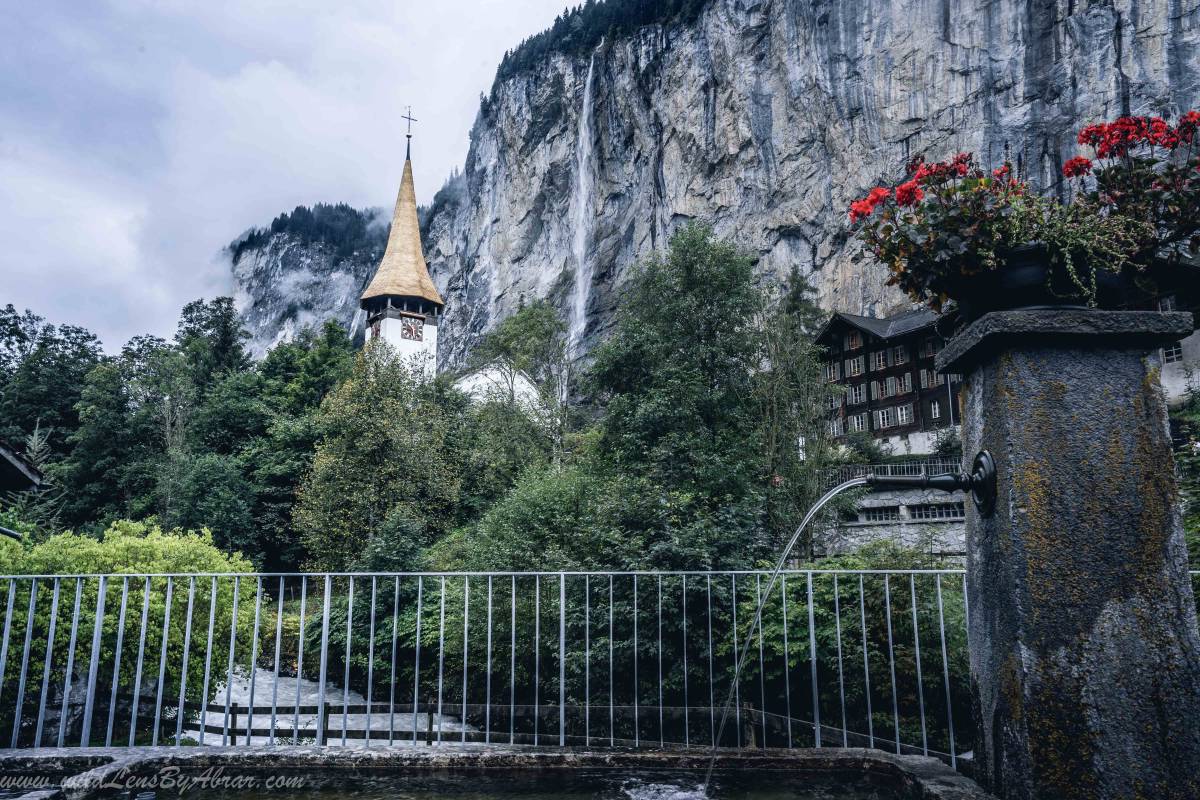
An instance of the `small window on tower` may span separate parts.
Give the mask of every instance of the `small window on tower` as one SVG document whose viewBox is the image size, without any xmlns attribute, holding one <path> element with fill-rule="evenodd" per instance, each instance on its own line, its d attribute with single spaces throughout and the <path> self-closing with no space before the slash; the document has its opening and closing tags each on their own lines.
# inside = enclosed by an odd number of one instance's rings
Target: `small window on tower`
<svg viewBox="0 0 1200 800">
<path fill-rule="evenodd" d="M 370 327 L 371 335 L 371 339 L 375 339 L 379 338 L 381 329 L 379 320 L 374 321 Z"/>
<path fill-rule="evenodd" d="M 401 318 L 401 337 L 406 340 L 419 341 L 423 341 L 423 320 L 418 318 L 408 317 Z"/>
</svg>

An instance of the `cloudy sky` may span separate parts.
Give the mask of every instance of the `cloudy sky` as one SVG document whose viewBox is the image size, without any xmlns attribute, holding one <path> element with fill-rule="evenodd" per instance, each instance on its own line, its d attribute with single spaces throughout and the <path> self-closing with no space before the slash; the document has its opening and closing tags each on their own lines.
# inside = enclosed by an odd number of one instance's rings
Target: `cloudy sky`
<svg viewBox="0 0 1200 800">
<path fill-rule="evenodd" d="M 111 352 L 136 333 L 170 334 L 184 302 L 230 291 L 220 249 L 240 233 L 300 204 L 343 201 L 356 206 L 391 205 L 403 166 L 403 109 L 414 106 L 414 174 L 420 201 L 426 202 L 466 155 L 469 127 L 504 51 L 552 22 L 566 0 L 34 0 L 9 4 L 0 18 L 0 303 L 34 310 L 51 321 L 83 324 L 97 333 Z"/>
</svg>

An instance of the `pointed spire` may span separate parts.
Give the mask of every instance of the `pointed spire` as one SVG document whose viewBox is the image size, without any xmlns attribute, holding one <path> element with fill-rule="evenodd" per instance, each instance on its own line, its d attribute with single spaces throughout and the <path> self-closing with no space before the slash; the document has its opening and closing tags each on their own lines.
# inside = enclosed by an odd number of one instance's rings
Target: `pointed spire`
<svg viewBox="0 0 1200 800">
<path fill-rule="evenodd" d="M 445 305 L 429 274 L 422 250 L 411 161 L 406 155 L 402 180 L 397 199 L 386 249 L 377 271 L 361 297 L 363 302 L 373 298 L 388 296 L 421 298 L 440 306 Z"/>
</svg>

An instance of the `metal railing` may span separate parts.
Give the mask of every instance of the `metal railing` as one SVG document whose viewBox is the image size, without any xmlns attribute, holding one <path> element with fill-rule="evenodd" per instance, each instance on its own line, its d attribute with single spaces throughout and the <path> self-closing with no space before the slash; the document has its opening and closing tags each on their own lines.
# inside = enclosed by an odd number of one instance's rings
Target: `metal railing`
<svg viewBox="0 0 1200 800">
<path fill-rule="evenodd" d="M 0 740 L 10 747 L 312 743 L 348 746 L 466 742 L 526 743 L 538 745 L 732 747 L 862 746 L 938 756 L 955 765 L 972 740 L 968 693 L 965 575 L 957 570 L 924 571 L 790 571 L 768 599 L 747 670 L 738 682 L 730 722 L 719 744 L 720 703 L 731 686 L 734 659 L 768 576 L 758 572 L 620 572 L 356 574 L 265 575 L 259 574 L 0 576 L 3 629 L 0 644 Z"/>
</svg>

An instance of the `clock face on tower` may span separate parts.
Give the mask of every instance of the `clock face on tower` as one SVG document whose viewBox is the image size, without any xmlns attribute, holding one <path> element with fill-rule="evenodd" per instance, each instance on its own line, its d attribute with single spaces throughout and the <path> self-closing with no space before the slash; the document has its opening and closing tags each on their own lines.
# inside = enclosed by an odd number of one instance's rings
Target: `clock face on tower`
<svg viewBox="0 0 1200 800">
<path fill-rule="evenodd" d="M 406 340 L 419 341 L 423 341 L 423 320 L 410 317 L 403 317 L 401 320 L 401 337 Z"/>
</svg>

